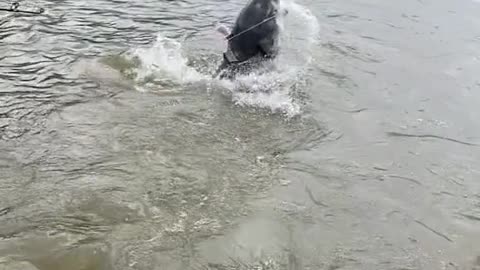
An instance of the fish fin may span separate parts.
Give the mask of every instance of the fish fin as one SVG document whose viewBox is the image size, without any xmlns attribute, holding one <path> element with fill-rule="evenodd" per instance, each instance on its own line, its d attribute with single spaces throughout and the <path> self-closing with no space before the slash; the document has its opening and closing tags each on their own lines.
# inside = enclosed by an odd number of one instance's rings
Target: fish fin
<svg viewBox="0 0 480 270">
<path fill-rule="evenodd" d="M 217 24 L 216 31 L 220 33 L 225 36 L 223 37 L 228 37 L 230 34 L 230 32 L 226 26 L 222 24 L 219 24 L 218 26 Z"/>
</svg>

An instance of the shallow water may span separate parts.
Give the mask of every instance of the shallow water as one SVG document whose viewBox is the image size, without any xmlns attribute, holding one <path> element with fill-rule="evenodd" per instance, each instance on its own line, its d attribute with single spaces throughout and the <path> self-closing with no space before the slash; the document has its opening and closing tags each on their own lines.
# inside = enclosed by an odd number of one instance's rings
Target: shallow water
<svg viewBox="0 0 480 270">
<path fill-rule="evenodd" d="M 270 72 L 249 74 L 233 82 L 211 80 L 209 75 L 218 66 L 225 43 L 214 29 L 217 23 L 231 24 L 246 1 L 189 0 L 177 1 L 22 1 L 26 8 L 44 7 L 46 15 L 0 14 L 0 265 L 8 261 L 27 261 L 40 270 L 155 269 L 480 269 L 480 141 L 478 119 L 480 52 L 480 3 L 475 1 L 413 0 L 386 3 L 376 0 L 333 1 L 295 0 L 281 3 L 290 13 L 282 21 L 282 51 Z"/>
</svg>

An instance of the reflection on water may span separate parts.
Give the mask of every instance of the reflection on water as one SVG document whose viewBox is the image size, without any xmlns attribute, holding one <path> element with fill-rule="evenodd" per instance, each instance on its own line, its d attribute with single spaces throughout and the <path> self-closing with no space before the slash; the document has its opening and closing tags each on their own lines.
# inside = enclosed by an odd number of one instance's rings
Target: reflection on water
<svg viewBox="0 0 480 270">
<path fill-rule="evenodd" d="M 282 52 L 268 73 L 250 73 L 233 82 L 213 80 L 209 76 L 218 64 L 225 44 L 213 28 L 218 22 L 231 24 L 245 1 L 60 1 L 41 0 L 22 4 L 43 6 L 47 11 L 43 16 L 0 13 L 0 268 L 45 270 L 134 269 L 477 269 L 479 249 L 480 192 L 478 162 L 478 80 L 475 75 L 478 68 L 478 2 L 412 1 L 385 4 L 378 1 L 362 0 L 347 2 L 285 1 L 281 4 L 290 11 L 282 23 Z"/>
</svg>

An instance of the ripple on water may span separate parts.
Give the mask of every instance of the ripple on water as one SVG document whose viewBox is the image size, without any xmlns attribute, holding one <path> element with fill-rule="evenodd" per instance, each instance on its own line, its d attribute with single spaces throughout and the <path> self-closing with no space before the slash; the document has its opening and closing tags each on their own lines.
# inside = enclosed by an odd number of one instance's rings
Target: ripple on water
<svg viewBox="0 0 480 270">
<path fill-rule="evenodd" d="M 238 2 L 225 5 L 213 0 L 196 1 L 145 1 L 141 2 L 97 0 L 91 3 L 42 1 L 49 12 L 44 16 L 25 16 L 18 14 L 0 22 L 0 146 L 2 151 L 0 158 L 0 220 L 3 225 L 0 229 L 0 256 L 10 255 L 29 260 L 39 269 L 150 269 L 170 256 L 186 267 L 194 264 L 194 243 L 221 235 L 251 211 L 250 200 L 263 197 L 276 182 L 285 155 L 319 145 L 328 135 L 323 126 L 312 119 L 302 115 L 300 94 L 308 82 L 308 54 L 288 51 L 280 61 L 298 60 L 293 70 L 278 70 L 268 75 L 251 74 L 232 84 L 214 84 L 207 74 L 216 68 L 220 51 L 204 53 L 207 44 L 196 41 L 210 35 L 217 20 L 231 21 L 244 3 Z M 104 68 L 100 61 L 123 52 L 141 59 L 141 65 L 133 65 L 134 77 L 116 73 L 125 62 L 114 60 L 114 70 Z M 285 44 L 295 48 L 295 35 L 291 33 Z M 297 8 L 294 18 L 302 18 L 302 10 Z M 195 55 L 197 50 L 204 50 L 201 55 Z"/>
</svg>

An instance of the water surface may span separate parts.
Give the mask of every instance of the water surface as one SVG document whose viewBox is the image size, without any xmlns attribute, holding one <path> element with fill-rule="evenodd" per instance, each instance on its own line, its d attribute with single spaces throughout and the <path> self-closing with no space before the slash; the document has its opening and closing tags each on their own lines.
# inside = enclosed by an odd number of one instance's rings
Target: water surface
<svg viewBox="0 0 480 270">
<path fill-rule="evenodd" d="M 0 13 L 0 262 L 27 261 L 39 270 L 124 269 L 466 269 L 480 268 L 480 177 L 479 95 L 480 46 L 480 4 L 474 1 L 416 0 L 385 2 L 374 0 L 332 1 L 295 0 L 281 2 L 290 14 L 282 20 L 282 52 L 269 72 L 244 75 L 234 82 L 212 80 L 209 75 L 218 66 L 225 43 L 214 29 L 217 23 L 231 24 L 246 1 L 241 0 L 125 1 L 118 0 L 52 1 L 22 1 L 24 8 L 44 7 L 44 16 Z"/>
</svg>

